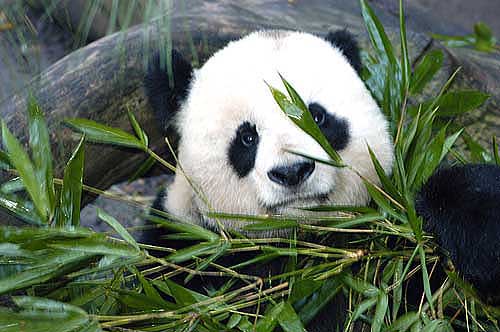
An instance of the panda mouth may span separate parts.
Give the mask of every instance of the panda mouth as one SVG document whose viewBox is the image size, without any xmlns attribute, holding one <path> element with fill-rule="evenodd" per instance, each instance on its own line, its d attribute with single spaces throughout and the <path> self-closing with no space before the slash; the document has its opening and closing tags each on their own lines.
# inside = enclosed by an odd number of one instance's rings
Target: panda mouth
<svg viewBox="0 0 500 332">
<path fill-rule="evenodd" d="M 321 193 L 323 194 L 307 195 L 305 196 L 289 197 L 276 203 L 270 204 L 265 204 L 267 203 L 262 204 L 264 208 L 268 210 L 268 212 L 273 214 L 283 212 L 284 209 L 293 208 L 298 208 L 309 207 L 313 205 L 316 205 L 324 203 L 328 200 L 328 193 Z"/>
</svg>

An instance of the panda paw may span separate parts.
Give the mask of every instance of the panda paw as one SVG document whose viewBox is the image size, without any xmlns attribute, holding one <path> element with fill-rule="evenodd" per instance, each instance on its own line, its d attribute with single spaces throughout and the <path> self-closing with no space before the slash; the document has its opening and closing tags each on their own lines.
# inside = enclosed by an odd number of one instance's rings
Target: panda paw
<svg viewBox="0 0 500 332">
<path fill-rule="evenodd" d="M 498 285 L 500 281 L 500 246 L 498 242 L 500 238 L 500 167 L 492 165 L 467 165 L 453 167 L 439 170 L 431 177 L 418 194 L 416 202 L 417 213 L 424 219 L 424 230 L 434 235 L 439 245 L 448 253 L 455 266 L 465 279 L 472 283 L 484 298 L 489 301 L 500 301 L 500 291 Z"/>
</svg>

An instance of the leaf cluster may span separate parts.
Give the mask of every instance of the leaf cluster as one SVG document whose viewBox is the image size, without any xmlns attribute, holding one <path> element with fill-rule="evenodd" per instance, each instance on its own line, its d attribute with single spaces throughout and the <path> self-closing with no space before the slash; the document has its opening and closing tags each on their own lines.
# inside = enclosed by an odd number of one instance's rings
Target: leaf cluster
<svg viewBox="0 0 500 332">
<path fill-rule="evenodd" d="M 148 154 L 148 159 L 135 176 L 139 176 L 155 161 L 174 171 L 174 166 L 163 160 L 149 148 L 148 137 L 130 111 L 129 117 L 134 134 L 85 119 L 68 119 L 66 124 L 83 135 L 65 169 L 63 179 L 54 178 L 48 131 L 41 111 L 32 99 L 29 105 L 30 155 L 2 122 L 2 140 L 5 150 L 0 152 L 0 166 L 13 174 L 13 179 L 0 186 L 0 206 L 33 227 L 0 227 L 0 294 L 7 298 L 0 307 L 0 328 L 4 331 L 59 331 L 63 332 L 118 331 L 305 331 L 305 325 L 336 297 L 346 298 L 347 314 L 332 330 L 352 331 L 367 325 L 374 331 L 437 331 L 457 329 L 497 330 L 498 310 L 485 304 L 475 294 L 474 289 L 451 270 L 435 289 L 432 275 L 440 265 L 435 243 L 422 229 L 422 221 L 416 214 L 414 204 L 415 193 L 442 162 L 459 163 L 478 161 L 500 164 L 497 140 L 493 138 L 493 153 L 484 148 L 451 122 L 454 117 L 474 109 L 486 101 L 487 95 L 474 91 L 450 90 L 454 74 L 436 95 L 419 103 L 411 103 L 414 97 L 419 96 L 441 67 L 443 56 L 439 49 L 428 52 L 413 67 L 407 42 L 403 8 L 400 0 L 400 58 L 382 25 L 366 1 L 360 0 L 362 12 L 373 49 L 364 55 L 364 80 L 389 120 L 394 141 L 395 161 L 391 176 L 385 173 L 373 151 L 367 147 L 379 178 L 377 183 L 363 179 L 373 202 L 369 207 L 337 206 L 316 206 L 307 209 L 318 213 L 306 218 L 280 215 L 248 216 L 210 211 L 207 216 L 216 220 L 233 219 L 247 222 L 246 230 L 255 231 L 288 229 L 293 236 L 289 238 L 247 238 L 234 231 L 216 233 L 159 211 L 148 219 L 171 232 L 164 243 L 190 242 L 181 249 L 138 243 L 128 229 L 106 211 L 98 210 L 98 217 L 111 227 L 113 233 L 101 234 L 79 227 L 80 201 L 83 190 L 106 194 L 82 183 L 84 141 L 102 144 L 111 144 Z M 297 91 L 282 77 L 286 94 L 271 86 L 270 91 L 285 114 L 325 149 L 329 160 L 316 160 L 334 167 L 350 167 L 328 143 L 313 120 Z M 263 266 L 276 259 L 286 260 L 285 270 L 281 274 L 262 277 L 245 273 L 248 266 Z M 190 289 L 190 281 L 196 277 L 222 279 L 220 288 Z M 220 265 L 218 258 L 249 252 L 255 255 L 232 266 Z M 422 286 L 422 292 L 416 302 L 410 302 L 406 287 L 410 281 Z M 470 152 L 467 158 L 453 146 L 461 135 Z M 304 241 L 297 234 L 317 234 L 324 242 Z M 345 236 L 345 244 L 327 240 Z"/>
</svg>

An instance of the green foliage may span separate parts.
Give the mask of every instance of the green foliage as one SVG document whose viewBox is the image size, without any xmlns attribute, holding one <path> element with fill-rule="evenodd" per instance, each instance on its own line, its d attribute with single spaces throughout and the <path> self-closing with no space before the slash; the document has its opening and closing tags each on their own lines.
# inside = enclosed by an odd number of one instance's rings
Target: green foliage
<svg viewBox="0 0 500 332">
<path fill-rule="evenodd" d="M 499 330 L 496 322 L 500 312 L 481 302 L 473 288 L 453 272 L 448 271 L 449 278 L 438 290 L 430 288 L 434 267 L 439 263 L 435 242 L 422 231 L 422 221 L 415 213 L 414 197 L 419 188 L 443 161 L 454 162 L 478 161 L 500 164 L 497 139 L 492 140 L 492 152 L 475 142 L 464 130 L 453 125 L 452 118 L 479 107 L 489 96 L 476 91 L 449 91 L 453 76 L 434 97 L 414 105 L 408 100 L 424 91 L 441 67 L 443 56 L 439 50 L 429 51 L 412 69 L 401 0 L 399 41 L 402 48 L 397 52 L 366 0 L 360 0 L 362 13 L 373 48 L 364 58 L 366 84 L 389 119 L 395 147 L 395 161 L 391 176 L 386 174 L 373 151 L 367 147 L 380 182 L 364 181 L 373 202 L 369 207 L 321 206 L 306 208 L 319 213 L 306 218 L 277 215 L 253 216 L 211 212 L 206 216 L 216 219 L 232 219 L 247 223 L 245 230 L 253 231 L 289 229 L 294 235 L 300 232 L 316 233 L 325 238 L 348 234 L 346 243 L 316 243 L 290 238 L 248 238 L 236 233 L 216 233 L 159 211 L 147 218 L 170 231 L 168 241 L 189 241 L 193 244 L 181 249 L 144 245 L 136 241 L 129 230 L 105 211 L 99 210 L 97 215 L 113 229 L 112 234 L 101 234 L 79 227 L 80 202 L 83 188 L 100 191 L 83 186 L 84 142 L 115 145 L 147 154 L 146 162 L 136 175 L 140 174 L 155 161 L 170 169 L 176 169 L 150 150 L 148 137 L 130 111 L 129 117 L 133 134 L 85 119 L 67 119 L 66 124 L 83 135 L 65 168 L 63 179 L 54 178 L 48 131 L 41 111 L 31 99 L 29 105 L 29 153 L 2 122 L 2 140 L 6 151 L 0 151 L 0 166 L 13 174 L 13 178 L 0 187 L 0 206 L 33 227 L 0 227 L 0 295 L 4 295 L 0 310 L 0 328 L 4 331 L 130 331 L 305 331 L 305 327 L 326 305 L 335 305 L 337 297 L 344 297 L 348 304 L 346 320 L 331 328 L 350 332 L 365 324 L 373 331 L 427 331 L 461 329 Z M 274 87 L 269 87 L 277 103 L 288 117 L 322 146 L 329 156 L 328 160 L 314 160 L 336 167 L 350 167 L 328 143 L 315 123 L 297 91 L 282 77 L 285 94 Z M 288 259 L 287 268 L 280 274 L 261 278 L 243 273 L 243 267 L 264 264 L 279 258 Z M 189 280 L 196 275 L 222 279 L 220 289 L 191 290 Z M 410 279 L 423 285 L 420 304 L 407 303 L 405 287 Z M 222 266 L 217 259 L 226 255 L 236 255 L 242 252 L 252 252 L 256 255 L 233 266 Z M 464 157 L 453 148 L 460 135 L 464 140 L 470 157 Z M 476 35 L 488 40 L 487 31 L 479 27 Z M 289 151 L 308 157 L 307 152 Z"/>
<path fill-rule="evenodd" d="M 493 34 L 490 28 L 485 23 L 479 22 L 474 25 L 473 29 L 473 33 L 465 36 L 449 36 L 437 34 L 432 34 L 432 37 L 441 41 L 448 47 L 472 47 L 478 51 L 487 52 L 491 52 L 498 51 L 498 47 L 497 40 Z"/>
</svg>

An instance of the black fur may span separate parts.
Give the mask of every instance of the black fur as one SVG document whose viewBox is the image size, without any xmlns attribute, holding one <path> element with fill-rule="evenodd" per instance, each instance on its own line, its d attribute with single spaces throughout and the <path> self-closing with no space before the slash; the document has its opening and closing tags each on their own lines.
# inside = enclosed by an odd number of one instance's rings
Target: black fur
<svg viewBox="0 0 500 332">
<path fill-rule="evenodd" d="M 362 66 L 359 47 L 357 42 L 355 38 L 351 33 L 346 30 L 338 30 L 334 32 L 329 32 L 325 39 L 333 45 L 337 47 L 341 50 L 343 54 L 348 60 L 351 65 L 356 71 L 360 75 Z"/>
<path fill-rule="evenodd" d="M 258 134 L 255 125 L 253 125 L 248 122 L 244 122 L 237 128 L 235 137 L 231 141 L 228 152 L 229 161 L 235 171 L 240 178 L 245 177 L 254 167 L 258 144 Z M 250 145 L 244 143 L 243 139 L 245 135 L 253 135 L 255 138 L 254 144 Z"/>
<path fill-rule="evenodd" d="M 335 150 L 339 151 L 345 148 L 349 142 L 350 139 L 349 126 L 348 122 L 344 119 L 339 118 L 332 114 L 327 112 L 320 104 L 316 103 L 311 103 L 308 107 L 311 114 L 314 118 L 321 114 L 325 119 L 320 123 L 318 125 L 322 132 L 328 140 L 331 145 Z"/>
<path fill-rule="evenodd" d="M 416 204 L 417 212 L 425 220 L 424 229 L 435 236 L 439 245 L 448 252 L 452 261 L 457 269 L 465 279 L 472 283 L 487 301 L 499 303 L 500 299 L 500 247 L 498 242 L 500 238 L 500 167 L 492 165 L 469 165 L 438 170 L 423 187 L 418 195 Z"/>
<path fill-rule="evenodd" d="M 163 59 L 158 51 L 150 60 L 144 82 L 146 94 L 158 120 L 162 130 L 166 132 L 172 118 L 178 110 L 180 102 L 186 98 L 190 82 L 191 82 L 193 71 L 191 64 L 176 50 L 172 50 L 171 58 L 172 76 L 169 77 L 166 61 L 162 61 Z"/>
</svg>

